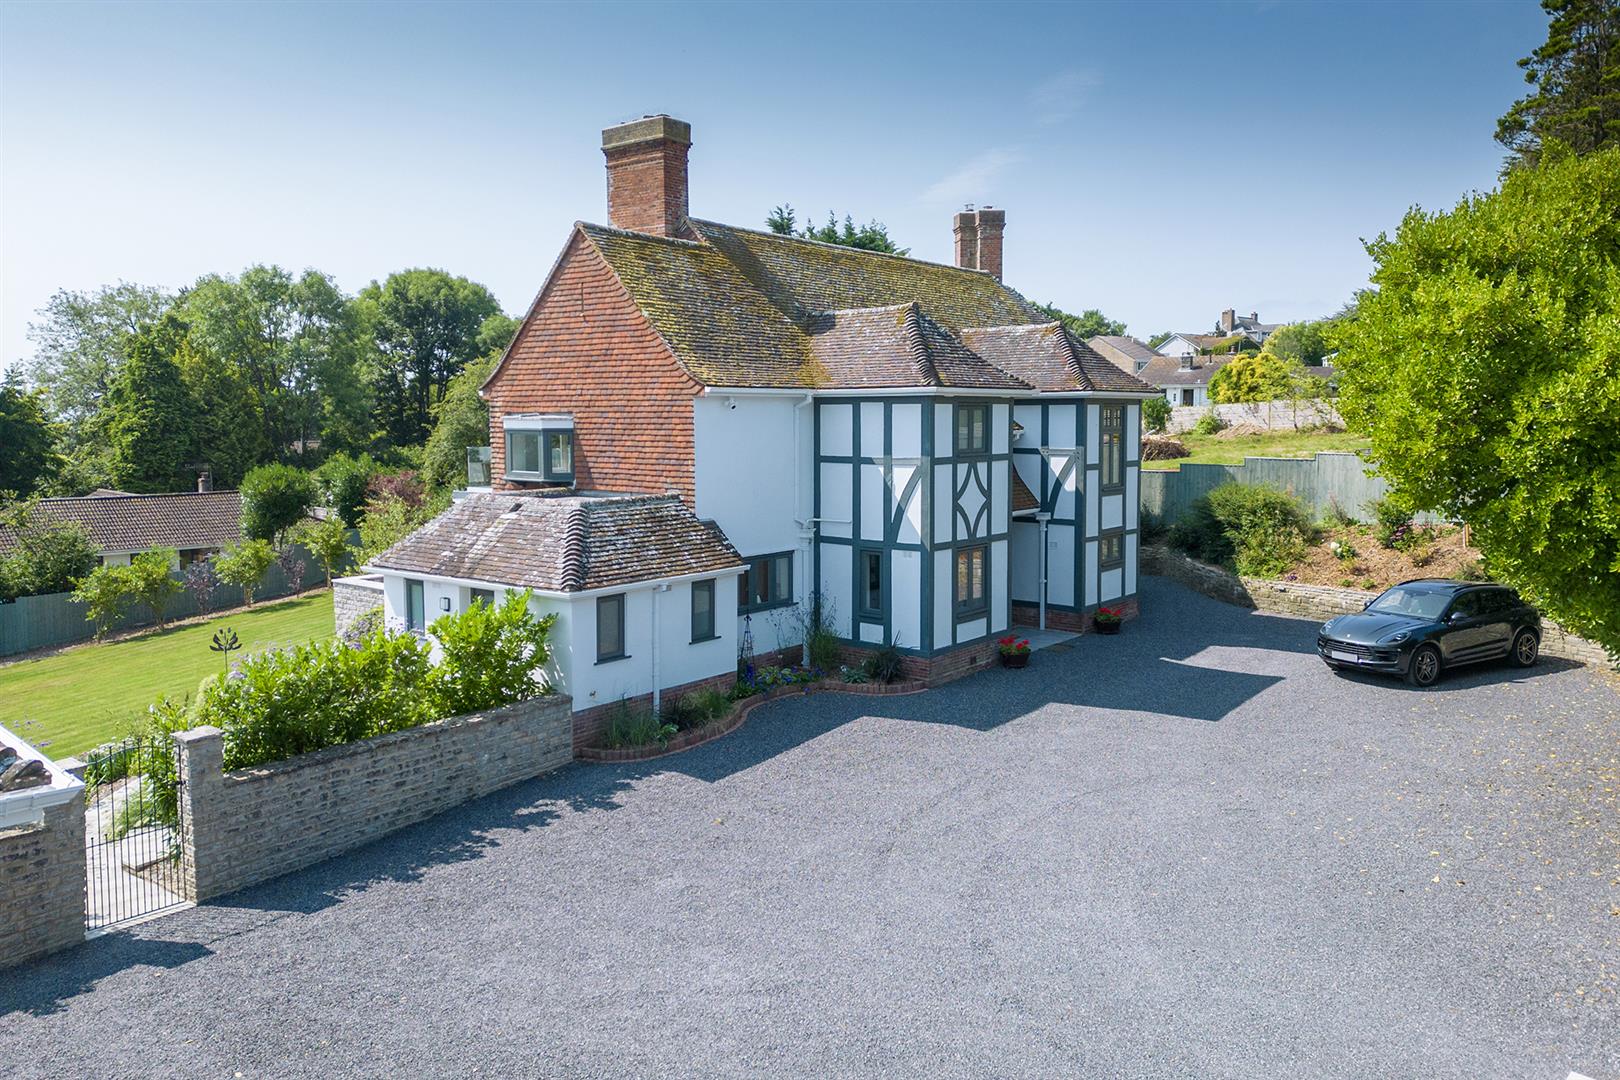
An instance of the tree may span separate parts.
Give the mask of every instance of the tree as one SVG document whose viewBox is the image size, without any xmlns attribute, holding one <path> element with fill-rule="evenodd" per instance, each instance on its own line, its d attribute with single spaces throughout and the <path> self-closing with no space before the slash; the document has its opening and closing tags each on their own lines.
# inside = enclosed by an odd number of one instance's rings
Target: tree
<svg viewBox="0 0 1620 1080">
<path fill-rule="evenodd" d="M 269 567 L 275 560 L 275 552 L 268 541 L 260 539 L 247 539 L 236 545 L 229 546 L 214 558 L 215 570 L 221 581 L 242 588 L 245 604 L 251 608 L 253 601 L 253 593 L 257 589 Z"/>
<path fill-rule="evenodd" d="M 298 530 L 296 537 L 319 561 L 325 573 L 327 588 L 331 587 L 333 575 L 346 565 L 352 546 L 349 527 L 339 518 L 331 517 L 318 521 L 308 522 Z"/>
<path fill-rule="evenodd" d="M 173 296 L 159 289 L 122 282 L 92 292 L 57 291 L 40 311 L 41 321 L 29 325 L 28 337 L 35 343 L 35 356 L 24 366 L 31 383 L 43 389 L 51 413 L 68 422 L 67 437 L 70 448 L 95 437 L 86 422 L 94 415 L 127 356 L 132 339 L 173 304 Z"/>
<path fill-rule="evenodd" d="M 77 522 L 51 521 L 40 516 L 35 503 L 26 501 L 0 509 L 0 529 L 12 538 L 12 546 L 0 559 L 0 600 L 10 600 L 20 596 L 42 595 L 73 590 L 97 566 L 98 552 L 85 527 Z"/>
<path fill-rule="evenodd" d="M 370 480 L 379 473 L 379 466 L 369 455 L 363 454 L 356 457 L 340 453 L 331 457 L 315 471 L 315 479 L 323 504 L 336 512 L 342 523 L 349 527 L 358 526 L 368 496 Z"/>
<path fill-rule="evenodd" d="M 442 502 L 430 501 L 414 507 L 407 500 L 394 495 L 383 495 L 375 498 L 367 505 L 365 516 L 359 528 L 360 548 L 355 560 L 362 566 L 429 521 L 449 502 L 445 495 Z"/>
<path fill-rule="evenodd" d="M 61 429 L 49 419 L 42 392 L 26 392 L 13 372 L 0 381 L 0 484 L 0 493 L 8 492 L 14 497 L 26 497 L 36 492 L 47 478 L 55 475 L 61 467 L 61 458 L 56 449 Z M 0 502 L 8 496 L 0 494 Z"/>
<path fill-rule="evenodd" d="M 182 585 L 191 594 L 198 613 L 206 616 L 212 609 L 214 593 L 220 582 L 211 559 L 200 559 L 189 564 L 182 575 Z"/>
<path fill-rule="evenodd" d="M 242 534 L 252 539 L 279 542 L 288 530 L 305 519 L 314 503 L 316 494 L 315 483 L 310 474 L 289 465 L 273 464 L 258 467 L 247 474 L 241 483 L 242 519 Z"/>
<path fill-rule="evenodd" d="M 1350 427 L 1368 433 L 1376 466 L 1406 510 L 1434 510 L 1467 523 L 1491 573 L 1517 588 L 1569 629 L 1620 651 L 1620 147 L 1576 158 L 1563 151 L 1545 153 L 1539 165 L 1513 170 L 1497 192 L 1466 198 L 1448 214 L 1410 210 L 1393 238 L 1382 235 L 1368 244 L 1376 289 L 1360 294 L 1356 315 L 1336 325 L 1329 339 L 1339 350 L 1340 409 Z"/>
<path fill-rule="evenodd" d="M 172 575 L 171 568 L 177 561 L 176 551 L 170 549 L 156 549 L 133 556 L 128 567 L 120 568 L 126 572 L 128 597 L 150 608 L 157 625 L 161 628 L 166 624 L 166 608 L 170 599 L 182 590 L 183 584 Z"/>
<path fill-rule="evenodd" d="M 295 596 L 302 595 L 307 562 L 296 546 L 289 544 L 276 551 L 275 564 Z"/>
<path fill-rule="evenodd" d="M 428 439 L 423 456 L 423 471 L 428 482 L 436 488 L 466 483 L 466 448 L 489 445 L 490 434 L 488 407 L 479 394 L 479 388 L 492 371 L 499 358 L 498 354 L 491 354 L 466 366 L 450 383 L 443 399 L 434 407 L 434 428 Z"/>
<path fill-rule="evenodd" d="M 774 233 L 799 237 L 825 243 L 904 256 L 909 254 L 909 248 L 899 248 L 889 236 L 885 224 L 874 220 L 857 227 L 851 216 L 846 214 L 841 223 L 833 212 L 829 211 L 826 223 L 819 227 L 808 225 L 802 229 L 797 228 L 796 213 L 790 205 L 777 207 L 766 217 L 767 228 Z"/>
<path fill-rule="evenodd" d="M 110 452 L 110 477 L 117 488 L 138 492 L 160 492 L 182 490 L 190 485 L 185 469 L 192 456 L 192 426 L 197 407 L 172 356 L 186 329 L 171 313 L 133 337 L 129 345 L 129 355 L 108 389 L 98 421 Z"/>
<path fill-rule="evenodd" d="M 1082 341 L 1094 336 L 1105 335 L 1112 336 L 1123 335 L 1126 330 L 1126 323 L 1110 319 L 1097 308 L 1089 309 L 1077 316 L 1066 312 L 1051 304 L 1035 304 L 1034 307 L 1050 319 L 1061 322 L 1076 336 Z"/>
<path fill-rule="evenodd" d="M 1166 398 L 1160 396 L 1144 400 L 1141 407 L 1142 422 L 1147 432 L 1162 433 L 1166 431 L 1171 417 L 1171 408 Z"/>
<path fill-rule="evenodd" d="M 1551 17 L 1546 42 L 1518 63 L 1534 91 L 1516 102 L 1498 122 L 1496 140 L 1510 151 L 1505 169 L 1537 165 L 1545 147 L 1556 142 L 1581 155 L 1620 144 L 1620 3 L 1615 0 L 1542 0 L 1542 9 Z"/>
<path fill-rule="evenodd" d="M 275 459 L 257 394 L 241 367 L 213 356 L 198 335 L 192 334 L 179 344 L 173 358 L 197 407 L 192 426 L 196 462 L 208 468 L 217 488 L 238 488 L 243 477 L 255 466 Z"/>
<path fill-rule="evenodd" d="M 1174 336 L 1173 332 L 1165 331 L 1154 334 L 1154 335 L 1148 339 L 1147 343 L 1150 348 L 1157 349 L 1157 347 L 1167 341 Z"/>
<path fill-rule="evenodd" d="M 1327 321 L 1290 323 L 1279 327 L 1267 336 L 1261 351 L 1277 356 L 1287 361 L 1294 361 L 1310 366 L 1319 366 L 1328 350 L 1326 335 Z"/>
<path fill-rule="evenodd" d="M 1210 397 L 1217 403 L 1255 402 L 1277 400 L 1285 397 L 1288 391 L 1291 368 L 1290 363 L 1273 355 L 1261 353 L 1240 355 L 1220 367 L 1210 379 L 1208 390 Z"/>
<path fill-rule="evenodd" d="M 86 618 L 94 624 L 96 638 L 103 637 L 126 608 L 132 597 L 129 566 L 109 565 L 97 568 L 84 578 L 74 590 L 72 599 L 86 606 Z"/>
<path fill-rule="evenodd" d="M 189 326 L 193 345 L 214 363 L 227 365 L 233 381 L 247 390 L 258 432 L 257 444 L 272 461 L 309 463 L 318 451 L 360 446 L 369 436 L 368 404 L 361 374 L 361 327 L 357 310 L 327 276 L 311 269 L 296 278 L 278 266 L 252 266 L 236 278 L 212 274 L 200 279 L 181 300 L 180 309 Z"/>
<path fill-rule="evenodd" d="M 469 362 L 477 358 L 489 339 L 481 336 L 490 317 L 501 315 L 499 304 L 485 286 L 437 269 L 412 269 L 390 275 L 381 285 L 374 281 L 361 292 L 359 300 L 370 339 L 378 421 L 385 435 L 397 446 L 420 446 L 429 434 L 432 406 L 444 396 L 450 380 Z M 499 337 L 500 323 L 491 332 Z"/>
</svg>

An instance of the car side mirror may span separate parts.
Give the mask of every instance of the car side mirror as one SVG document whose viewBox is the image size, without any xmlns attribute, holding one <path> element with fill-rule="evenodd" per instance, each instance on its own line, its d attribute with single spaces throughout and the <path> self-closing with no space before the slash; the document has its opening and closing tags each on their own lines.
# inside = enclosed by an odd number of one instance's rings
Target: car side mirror
<svg viewBox="0 0 1620 1080">
<path fill-rule="evenodd" d="M 1466 617 L 1464 613 L 1460 612 L 1451 612 L 1446 618 L 1447 623 L 1454 623 L 1462 621 Z"/>
</svg>

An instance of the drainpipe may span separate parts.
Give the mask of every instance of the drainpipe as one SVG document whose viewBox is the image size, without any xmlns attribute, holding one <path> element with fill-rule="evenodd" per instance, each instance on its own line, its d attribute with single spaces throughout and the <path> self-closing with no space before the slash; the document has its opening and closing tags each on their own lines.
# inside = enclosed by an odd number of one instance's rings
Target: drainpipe
<svg viewBox="0 0 1620 1080">
<path fill-rule="evenodd" d="M 654 587 L 652 594 L 652 633 L 651 656 L 652 696 L 652 709 L 655 720 L 661 715 L 661 685 L 659 655 L 660 630 L 661 626 L 659 598 L 661 594 L 671 590 L 671 585 L 666 582 Z"/>
<path fill-rule="evenodd" d="M 808 458 L 812 470 L 817 467 L 814 458 L 814 446 L 807 458 L 799 454 L 801 442 L 800 427 L 801 410 L 811 406 L 814 400 L 813 395 L 808 393 L 793 405 L 794 515 L 802 509 L 802 462 Z M 815 519 L 808 513 L 808 547 L 804 547 L 805 531 L 801 525 L 801 537 L 800 558 L 795 560 L 797 570 L 802 573 L 805 586 L 803 593 L 804 615 L 808 615 L 808 606 L 811 589 L 811 570 L 815 549 Z M 804 639 L 801 643 L 801 665 L 809 665 L 808 641 Z M 801 627 L 805 622 L 801 616 Z"/>
<path fill-rule="evenodd" d="M 1048 525 L 1051 514 L 1039 511 L 1036 515 L 1040 527 L 1039 547 L 1040 551 L 1039 564 L 1039 615 L 1038 624 L 1040 631 L 1046 629 L 1048 543 Z"/>
</svg>

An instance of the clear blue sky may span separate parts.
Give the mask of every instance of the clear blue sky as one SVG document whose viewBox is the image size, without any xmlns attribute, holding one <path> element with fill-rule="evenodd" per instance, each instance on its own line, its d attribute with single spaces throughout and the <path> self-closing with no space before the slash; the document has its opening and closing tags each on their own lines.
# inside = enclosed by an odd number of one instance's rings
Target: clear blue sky
<svg viewBox="0 0 1620 1080">
<path fill-rule="evenodd" d="M 87 4 L 0 5 L 0 362 L 28 355 L 27 322 L 56 288 L 87 289 L 122 279 L 177 288 L 207 271 L 236 272 L 257 261 L 327 271 L 349 292 L 398 268 L 435 265 L 488 284 L 511 314 L 527 307 L 575 220 L 606 220 L 599 128 L 649 112 L 667 111 L 694 124 L 690 197 L 694 214 L 755 227 L 779 201 L 820 217 L 829 209 L 880 219 L 919 258 L 950 260 L 950 214 L 965 200 L 1007 209 L 1006 280 L 1030 297 L 1075 310 L 1098 306 L 1144 337 L 1160 329 L 1205 330 L 1228 305 L 1278 321 L 1330 313 L 1365 281 L 1369 266 L 1359 240 L 1395 226 L 1407 206 L 1450 207 L 1464 192 L 1493 187 L 1501 155 L 1491 138 L 1496 118 L 1524 88 L 1514 62 L 1543 40 L 1546 20 L 1534 2 L 1505 3 L 954 5 Z"/>
</svg>

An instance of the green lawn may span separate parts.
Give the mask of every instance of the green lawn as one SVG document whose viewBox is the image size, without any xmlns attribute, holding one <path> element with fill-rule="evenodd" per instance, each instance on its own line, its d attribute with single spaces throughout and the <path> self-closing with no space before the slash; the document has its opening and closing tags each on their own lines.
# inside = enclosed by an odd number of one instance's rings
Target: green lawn
<svg viewBox="0 0 1620 1080">
<path fill-rule="evenodd" d="M 331 594 L 325 590 L 296 599 L 265 603 L 200 622 L 102 644 L 85 644 L 51 655 L 0 666 L 0 723 L 32 742 L 49 744 L 46 753 L 53 758 L 69 757 L 124 734 L 152 702 L 165 695 L 181 698 L 192 694 L 203 677 L 223 670 L 223 657 L 209 648 L 215 630 L 226 626 L 237 633 L 243 648 L 233 658 L 273 645 L 287 645 L 330 636 L 335 632 Z"/>
<path fill-rule="evenodd" d="M 1149 470 L 1174 470 L 1184 463 L 1241 464 L 1245 456 L 1310 457 L 1316 452 L 1349 451 L 1365 448 L 1368 444 L 1366 437 L 1346 432 L 1328 433 L 1284 431 L 1224 438 L 1188 432 L 1177 437 L 1191 453 L 1190 457 L 1171 460 L 1142 461 L 1142 468 Z"/>
</svg>

